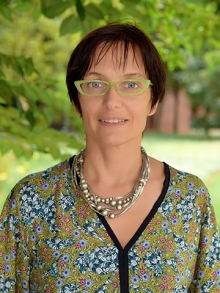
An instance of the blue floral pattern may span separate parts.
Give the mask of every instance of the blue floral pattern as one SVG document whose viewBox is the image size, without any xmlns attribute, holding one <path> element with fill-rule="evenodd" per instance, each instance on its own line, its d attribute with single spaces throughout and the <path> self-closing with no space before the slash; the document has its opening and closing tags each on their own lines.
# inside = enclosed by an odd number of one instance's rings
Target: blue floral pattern
<svg viewBox="0 0 220 293">
<path fill-rule="evenodd" d="M 170 177 L 169 186 L 163 201 L 148 224 L 144 227 L 131 247 L 126 250 L 120 249 L 112 240 L 102 219 L 95 214 L 84 200 L 72 186 L 69 159 L 42 172 L 30 175 L 21 180 L 12 190 L 4 206 L 0 219 L 0 292 L 37 293 L 70 293 L 74 292 L 91 293 L 115 293 L 120 292 L 124 271 L 128 270 L 128 287 L 125 292 L 142 292 L 151 293 L 156 292 L 185 293 L 189 292 L 200 293 L 206 292 L 220 293 L 220 244 L 216 221 L 211 201 L 207 190 L 203 183 L 196 177 L 190 174 L 178 171 L 170 167 Z M 127 268 L 121 269 L 121 261 L 127 263 Z"/>
</svg>

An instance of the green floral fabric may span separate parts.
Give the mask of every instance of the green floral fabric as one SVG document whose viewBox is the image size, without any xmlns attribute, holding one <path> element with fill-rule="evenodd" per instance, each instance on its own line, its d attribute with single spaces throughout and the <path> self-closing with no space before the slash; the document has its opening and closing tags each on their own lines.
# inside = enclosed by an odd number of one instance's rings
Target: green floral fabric
<svg viewBox="0 0 220 293">
<path fill-rule="evenodd" d="M 5 203 L 0 219 L 0 292 L 38 293 L 43 292 L 50 293 L 54 292 L 59 293 L 81 292 L 88 293 L 145 292 L 149 293 L 158 292 L 184 293 L 191 292 L 202 292 L 220 293 L 220 244 L 216 221 L 211 201 L 207 190 L 202 181 L 195 176 L 177 170 L 167 166 L 167 184 L 164 188 L 161 202 L 155 206 L 151 213 L 152 217 L 148 216 L 129 244 L 123 250 L 105 219 L 93 212 L 84 200 L 72 186 L 70 162 L 67 160 L 42 172 L 29 175 L 16 184 Z"/>
</svg>

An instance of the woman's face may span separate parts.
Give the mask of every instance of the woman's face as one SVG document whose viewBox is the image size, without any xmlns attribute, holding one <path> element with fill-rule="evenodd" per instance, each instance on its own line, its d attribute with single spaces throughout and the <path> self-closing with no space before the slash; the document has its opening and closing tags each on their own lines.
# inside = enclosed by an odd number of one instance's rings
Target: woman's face
<svg viewBox="0 0 220 293">
<path fill-rule="evenodd" d="M 86 135 L 86 143 L 89 144 L 108 145 L 117 146 L 134 141 L 140 144 L 141 143 L 142 133 L 145 129 L 147 116 L 153 115 L 156 111 L 157 105 L 151 109 L 151 91 L 149 86 L 143 94 L 135 96 L 125 96 L 118 93 L 112 85 L 108 92 L 102 96 L 84 96 L 79 93 L 79 100 L 82 111 L 82 117 Z M 127 59 L 126 66 L 122 63 L 119 67 L 119 60 L 123 61 L 122 57 L 123 53 L 123 45 L 118 47 L 113 53 L 111 47 L 98 64 L 93 63 L 91 67 L 85 75 L 83 80 L 94 80 L 115 81 L 127 79 L 148 79 L 143 64 L 141 55 L 138 49 L 136 50 L 134 59 L 134 54 L 132 48 L 129 49 Z M 98 47 L 94 60 L 96 61 L 100 51 Z"/>
</svg>

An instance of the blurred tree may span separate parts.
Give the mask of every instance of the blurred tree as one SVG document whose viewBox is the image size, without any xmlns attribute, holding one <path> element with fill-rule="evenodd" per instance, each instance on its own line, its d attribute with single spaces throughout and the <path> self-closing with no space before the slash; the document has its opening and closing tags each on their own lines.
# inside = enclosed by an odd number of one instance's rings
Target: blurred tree
<svg viewBox="0 0 220 293">
<path fill-rule="evenodd" d="M 209 56 L 215 56 L 216 63 L 212 61 L 212 68 L 216 66 L 220 41 L 219 28 L 219 1 L 208 1 L 143 0 L 134 1 L 130 0 L 85 0 L 0 0 L 0 40 L 1 44 L 0 53 L 0 142 L 2 155 L 12 148 L 17 156 L 31 156 L 34 150 L 51 153 L 55 157 L 61 157 L 63 147 L 74 148 L 80 148 L 82 144 L 77 135 L 82 123 L 76 116 L 67 97 L 64 74 L 69 52 L 82 36 L 91 30 L 103 24 L 114 21 L 133 21 L 142 27 L 150 36 L 159 50 L 166 64 L 168 72 L 171 73 L 170 86 L 188 85 L 185 83 L 180 83 L 173 73 L 178 73 L 185 69 L 191 56 L 200 56 L 204 53 L 208 59 L 214 60 Z M 204 99 L 200 99 L 201 105 Z M 196 98 L 192 96 L 192 101 Z"/>
<path fill-rule="evenodd" d="M 1 70 L 0 73 L 0 116 L 1 114 L 0 127 L 1 151 L 3 154 L 12 149 L 17 156 L 31 156 L 35 150 L 52 154 L 56 158 L 62 156 L 64 146 L 74 148 L 78 148 L 82 146 L 82 142 L 77 138 L 76 134 L 81 127 L 81 123 L 79 117 L 78 120 L 72 106 L 68 99 L 65 84 L 65 65 L 68 59 L 68 55 L 75 43 L 79 38 L 76 33 L 68 37 L 59 37 L 59 31 L 60 21 L 55 21 L 42 16 L 37 21 L 33 18 L 33 14 L 36 10 L 37 3 L 33 3 L 26 12 L 20 12 L 20 9 L 14 9 L 13 14 L 13 22 L 0 17 L 0 27 L 5 28 L 0 31 L 1 48 L 0 53 Z M 55 131 L 55 129 L 62 130 L 64 131 Z M 74 120 L 74 124 L 69 122 Z M 70 129 L 72 133 L 67 133 Z"/>
</svg>

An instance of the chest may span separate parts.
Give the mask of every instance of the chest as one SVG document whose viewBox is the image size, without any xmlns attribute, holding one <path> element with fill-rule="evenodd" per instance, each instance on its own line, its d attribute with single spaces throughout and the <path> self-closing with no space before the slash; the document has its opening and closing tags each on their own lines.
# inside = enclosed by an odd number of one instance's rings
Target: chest
<svg viewBox="0 0 220 293">
<path fill-rule="evenodd" d="M 162 189 L 162 181 L 160 185 L 155 185 L 153 184 L 146 186 L 141 195 L 132 207 L 124 214 L 116 218 L 112 219 L 106 219 L 113 232 L 116 236 L 122 247 L 125 247 L 126 245 L 132 238 L 136 234 L 145 221 L 145 225 L 147 224 L 156 212 L 162 199 L 163 199 L 164 194 L 161 193 Z"/>
</svg>

